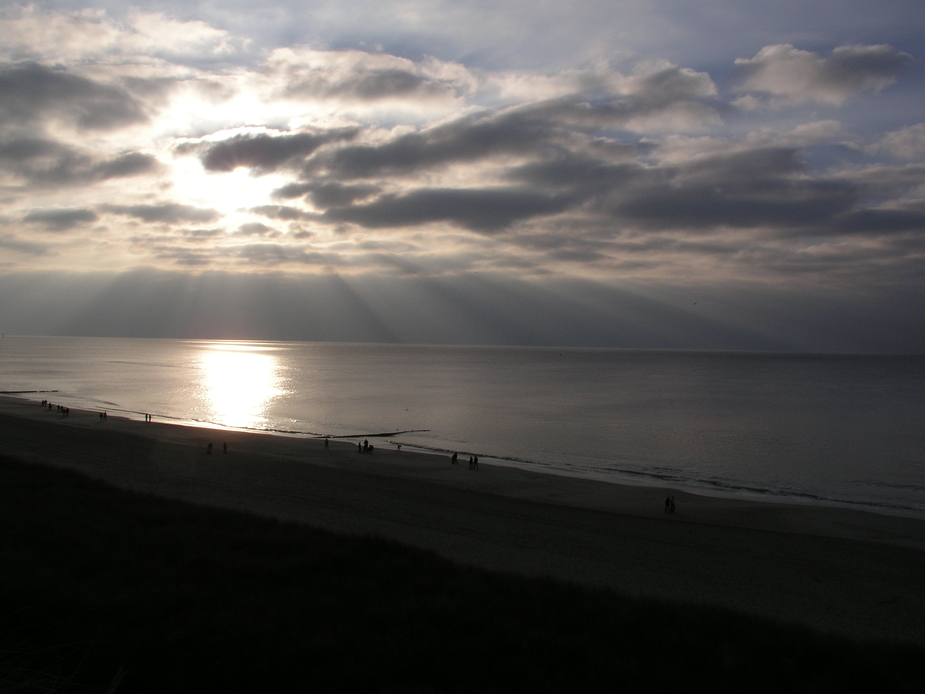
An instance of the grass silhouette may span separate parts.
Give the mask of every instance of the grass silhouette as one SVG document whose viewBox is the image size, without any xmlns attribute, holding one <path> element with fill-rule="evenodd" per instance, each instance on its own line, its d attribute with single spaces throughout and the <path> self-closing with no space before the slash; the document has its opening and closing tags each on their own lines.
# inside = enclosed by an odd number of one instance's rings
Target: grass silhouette
<svg viewBox="0 0 925 694">
<path fill-rule="evenodd" d="M 549 580 L 525 578 L 459 566 L 430 553 L 372 537 L 345 536 L 232 511 L 206 508 L 118 489 L 69 471 L 0 458 L 0 690 L 29 692 L 376 691 L 419 692 L 700 691 L 838 691 L 875 688 L 892 691 L 925 691 L 925 651 L 915 646 L 885 643 L 858 643 L 719 609 L 638 599 Z"/>
</svg>

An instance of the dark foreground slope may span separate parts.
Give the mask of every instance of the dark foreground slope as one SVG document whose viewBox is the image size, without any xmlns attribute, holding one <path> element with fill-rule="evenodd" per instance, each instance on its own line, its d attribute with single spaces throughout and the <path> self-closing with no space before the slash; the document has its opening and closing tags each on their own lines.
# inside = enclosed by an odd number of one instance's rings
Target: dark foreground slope
<svg viewBox="0 0 925 694">
<path fill-rule="evenodd" d="M 71 472 L 1 458 L 0 473 L 0 690 L 73 692 L 334 691 L 715 691 L 925 691 L 925 651 L 916 647 L 842 639 L 723 610 L 623 597 L 612 591 L 464 568 L 431 553 L 372 538 L 346 536 L 226 510 L 210 509 L 118 489 Z"/>
</svg>

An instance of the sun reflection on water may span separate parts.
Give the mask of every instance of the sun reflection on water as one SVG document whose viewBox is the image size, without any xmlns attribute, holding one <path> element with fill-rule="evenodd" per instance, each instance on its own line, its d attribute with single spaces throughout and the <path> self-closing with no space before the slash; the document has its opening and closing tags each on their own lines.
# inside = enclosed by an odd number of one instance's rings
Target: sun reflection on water
<svg viewBox="0 0 925 694">
<path fill-rule="evenodd" d="M 273 400 L 284 393 L 279 360 L 271 347 L 255 343 L 235 342 L 217 342 L 206 344 L 199 366 L 204 399 L 209 410 L 208 419 L 213 422 L 227 426 L 247 428 L 265 428 L 268 421 L 268 407 Z"/>
</svg>

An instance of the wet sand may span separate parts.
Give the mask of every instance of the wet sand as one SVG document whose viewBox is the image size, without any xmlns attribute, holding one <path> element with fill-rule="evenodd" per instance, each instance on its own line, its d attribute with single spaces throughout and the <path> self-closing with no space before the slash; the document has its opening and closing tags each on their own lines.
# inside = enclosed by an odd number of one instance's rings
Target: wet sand
<svg viewBox="0 0 925 694">
<path fill-rule="evenodd" d="M 23 460 L 69 468 L 125 488 L 216 507 L 233 508 L 351 534 L 375 535 L 432 551 L 460 563 L 529 576 L 548 576 L 590 586 L 611 587 L 625 594 L 725 607 L 859 639 L 890 639 L 925 643 L 925 521 L 847 509 L 700 496 L 670 489 L 627 486 L 530 472 L 481 462 L 479 471 L 470 471 L 464 458 L 454 467 L 446 457 L 395 450 L 374 439 L 375 453 L 359 454 L 354 443 L 332 441 L 328 450 L 321 440 L 143 422 L 72 409 L 68 418 L 20 398 L 0 397 L 0 453 Z M 664 514 L 664 498 L 675 495 L 678 507 L 673 515 Z"/>
</svg>

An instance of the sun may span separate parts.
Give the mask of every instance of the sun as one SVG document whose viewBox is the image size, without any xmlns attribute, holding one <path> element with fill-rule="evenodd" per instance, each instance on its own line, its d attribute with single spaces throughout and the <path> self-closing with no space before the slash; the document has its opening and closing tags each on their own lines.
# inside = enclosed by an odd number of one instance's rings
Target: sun
<svg viewBox="0 0 925 694">
<path fill-rule="evenodd" d="M 174 161 L 172 178 L 174 195 L 186 204 L 215 210 L 226 217 L 232 217 L 236 214 L 263 205 L 271 204 L 273 191 L 283 186 L 289 179 L 277 174 L 253 175 L 247 168 L 239 168 L 229 172 L 211 172 L 204 170 L 197 158 L 185 157 Z"/>
</svg>

